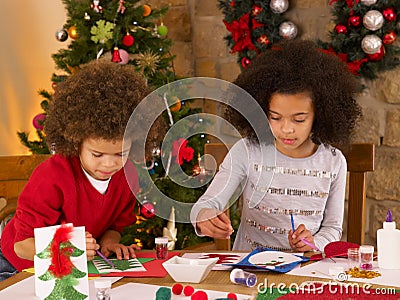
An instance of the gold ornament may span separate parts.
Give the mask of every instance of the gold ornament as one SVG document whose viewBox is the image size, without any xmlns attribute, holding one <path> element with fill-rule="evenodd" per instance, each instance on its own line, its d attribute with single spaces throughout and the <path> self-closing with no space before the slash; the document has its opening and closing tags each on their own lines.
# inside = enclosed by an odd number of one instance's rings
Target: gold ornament
<svg viewBox="0 0 400 300">
<path fill-rule="evenodd" d="M 155 73 L 160 59 L 160 56 L 151 52 L 152 51 L 147 51 L 143 53 L 139 53 L 137 56 L 137 64 L 144 72 L 146 69 L 146 73 L 153 74 Z"/>
<path fill-rule="evenodd" d="M 177 96 L 173 96 L 170 98 L 174 101 L 175 105 L 174 103 L 171 107 L 170 105 L 170 109 L 172 112 L 176 112 L 180 110 L 181 109 L 181 105 L 182 105 L 180 100 Z"/>
<path fill-rule="evenodd" d="M 68 30 L 68 33 L 70 38 L 76 40 L 78 38 L 78 34 L 77 29 L 75 25 L 71 26 Z"/>
</svg>

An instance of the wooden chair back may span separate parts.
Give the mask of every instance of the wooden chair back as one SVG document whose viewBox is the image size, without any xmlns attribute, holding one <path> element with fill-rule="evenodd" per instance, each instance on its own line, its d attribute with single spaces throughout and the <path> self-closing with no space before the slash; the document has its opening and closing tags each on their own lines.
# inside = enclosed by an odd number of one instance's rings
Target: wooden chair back
<svg viewBox="0 0 400 300">
<path fill-rule="evenodd" d="M 21 156 L 0 156 L 0 223 L 9 215 L 15 212 L 17 204 L 17 200 L 20 193 L 21 193 L 34 169 L 43 161 L 50 157 L 50 155 L 23 155 Z"/>
<path fill-rule="evenodd" d="M 374 171 L 375 145 L 373 144 L 352 144 L 349 150 L 343 153 L 346 157 L 348 168 L 348 182 L 349 186 L 348 203 L 347 228 L 347 241 L 359 244 L 363 244 L 364 240 L 366 217 L 366 176 L 367 172 Z M 224 144 L 218 143 L 205 144 L 205 149 L 204 153 L 213 156 L 218 166 L 221 164 L 229 149 Z M 231 250 L 231 245 L 230 240 L 222 239 L 214 239 L 214 244 L 211 246 L 207 244 L 207 250 L 215 249 L 216 250 Z M 193 249 L 198 250 L 202 249 L 201 243 L 198 247 L 194 246 Z M 205 159 L 205 166 L 207 170 L 207 156 Z"/>
</svg>

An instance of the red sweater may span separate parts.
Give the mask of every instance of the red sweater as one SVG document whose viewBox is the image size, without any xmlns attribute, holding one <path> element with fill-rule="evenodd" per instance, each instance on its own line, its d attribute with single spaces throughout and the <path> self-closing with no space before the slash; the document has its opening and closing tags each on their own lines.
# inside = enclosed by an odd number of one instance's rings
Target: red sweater
<svg viewBox="0 0 400 300">
<path fill-rule="evenodd" d="M 14 243 L 34 236 L 34 228 L 56 225 L 62 222 L 71 223 L 75 226 L 82 226 L 98 240 L 106 230 L 112 229 L 121 232 L 125 226 L 132 225 L 136 220 L 134 213 L 135 198 L 129 186 L 130 183 L 135 194 L 139 187 L 137 173 L 133 165 L 128 161 L 125 167 L 111 177 L 107 191 L 103 194 L 99 193 L 91 184 L 82 169 L 78 157 L 68 158 L 58 155 L 54 155 L 36 168 L 19 198 L 16 214 L 6 226 L 1 236 L 1 250 L 9 262 L 19 271 L 33 266 L 33 261 L 22 259 L 17 256 L 14 251 Z M 129 185 L 124 173 L 128 174 Z"/>
</svg>

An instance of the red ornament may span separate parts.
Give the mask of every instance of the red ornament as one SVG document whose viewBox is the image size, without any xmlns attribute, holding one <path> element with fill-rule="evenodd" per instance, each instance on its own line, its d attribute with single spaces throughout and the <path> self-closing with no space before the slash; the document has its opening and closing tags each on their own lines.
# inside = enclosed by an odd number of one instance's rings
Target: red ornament
<svg viewBox="0 0 400 300">
<path fill-rule="evenodd" d="M 368 54 L 368 57 L 370 61 L 379 61 L 383 58 L 385 54 L 385 49 L 383 45 L 379 50 L 379 51 L 373 54 Z"/>
<path fill-rule="evenodd" d="M 256 5 L 254 5 L 252 10 L 252 14 L 253 16 L 257 16 L 262 10 L 262 8 Z"/>
<path fill-rule="evenodd" d="M 258 42 L 265 45 L 268 45 L 270 41 L 269 41 L 268 37 L 264 34 L 258 38 L 257 41 Z"/>
<path fill-rule="evenodd" d="M 387 7 L 389 8 L 386 8 L 382 10 L 382 14 L 386 21 L 387 20 L 389 22 L 395 21 L 396 19 L 396 14 L 395 10 L 391 7 Z"/>
<path fill-rule="evenodd" d="M 246 58 L 248 57 L 243 57 L 241 61 L 242 66 L 243 68 L 247 67 L 250 63 L 251 62 L 250 59 Z"/>
<path fill-rule="evenodd" d="M 382 40 L 383 44 L 389 45 L 393 44 L 396 39 L 397 36 L 395 32 L 394 31 L 390 31 L 388 32 L 383 36 Z"/>
<path fill-rule="evenodd" d="M 335 31 L 339 34 L 347 34 L 348 32 L 348 31 L 347 27 L 341 24 L 337 24 L 335 27 Z"/>
<path fill-rule="evenodd" d="M 122 60 L 120 56 L 119 50 L 118 47 L 114 47 L 114 48 L 111 61 L 117 63 L 121 62 Z"/>
<path fill-rule="evenodd" d="M 204 291 L 197 291 L 191 296 L 191 300 L 208 300 L 208 296 L 206 292 Z"/>
<path fill-rule="evenodd" d="M 129 47 L 133 45 L 134 43 L 134 37 L 128 33 L 127 32 L 127 36 L 126 34 L 122 39 L 122 44 L 127 47 Z"/>
<path fill-rule="evenodd" d="M 35 116 L 32 121 L 34 128 L 38 130 L 43 130 L 43 122 L 44 122 L 46 118 L 46 114 L 42 113 Z"/>
<path fill-rule="evenodd" d="M 236 6 L 235 5 L 235 4 L 234 0 L 230 1 L 229 5 L 232 7 Z"/>
<path fill-rule="evenodd" d="M 180 295 L 181 294 L 183 289 L 183 285 L 179 283 L 177 283 L 173 285 L 172 288 L 172 293 L 176 295 Z"/>
<path fill-rule="evenodd" d="M 143 203 L 140 209 L 140 212 L 142 216 L 148 219 L 151 219 L 155 217 L 155 208 L 153 204 L 149 202 L 144 202 L 146 203 Z"/>
<path fill-rule="evenodd" d="M 361 17 L 357 15 L 352 15 L 354 16 L 350 16 L 348 20 L 348 26 L 357 27 L 361 24 Z"/>
<path fill-rule="evenodd" d="M 185 296 L 191 296 L 194 292 L 194 288 L 192 286 L 188 285 L 184 287 L 183 292 Z"/>
</svg>

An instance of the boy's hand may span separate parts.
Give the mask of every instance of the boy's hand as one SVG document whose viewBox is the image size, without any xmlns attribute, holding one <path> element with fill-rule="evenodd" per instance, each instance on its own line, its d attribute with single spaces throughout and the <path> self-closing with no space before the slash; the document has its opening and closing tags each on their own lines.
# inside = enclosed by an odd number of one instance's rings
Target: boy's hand
<svg viewBox="0 0 400 300">
<path fill-rule="evenodd" d="M 140 250 L 141 248 L 135 244 L 131 244 L 130 246 L 126 246 L 122 244 L 116 243 L 112 244 L 102 245 L 101 252 L 107 257 L 115 253 L 118 260 L 124 259 L 128 260 L 128 259 L 136 257 L 135 252 L 135 250 Z"/>
<path fill-rule="evenodd" d="M 203 208 L 205 209 L 201 209 L 197 217 L 197 226 L 203 235 L 209 236 L 215 238 L 224 239 L 228 239 L 233 232 L 234 231 L 231 225 L 230 220 L 226 214 L 222 212 L 215 209 L 207 208 Z"/>
<path fill-rule="evenodd" d="M 89 232 L 86 232 L 86 252 L 88 261 L 93 260 L 93 259 L 96 254 L 96 250 L 97 250 L 101 247 L 97 244 L 96 240 L 93 237 Z"/>
<path fill-rule="evenodd" d="M 300 224 L 294 232 L 290 231 L 288 235 L 289 244 L 293 250 L 300 252 L 313 251 L 314 249 L 308 245 L 304 243 L 301 239 L 303 239 L 311 243 L 312 244 L 314 244 L 314 239 L 310 231 L 306 228 L 304 224 Z"/>
</svg>

